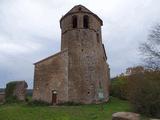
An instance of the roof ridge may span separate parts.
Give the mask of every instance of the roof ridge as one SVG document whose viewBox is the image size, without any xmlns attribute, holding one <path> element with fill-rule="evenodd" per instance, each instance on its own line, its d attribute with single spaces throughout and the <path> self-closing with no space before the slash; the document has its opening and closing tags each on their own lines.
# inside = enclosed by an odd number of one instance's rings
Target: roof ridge
<svg viewBox="0 0 160 120">
<path fill-rule="evenodd" d="M 33 63 L 34 65 L 44 61 L 51 58 L 56 56 L 62 53 L 67 51 L 69 49 L 65 49 L 61 51 L 56 53 L 56 54 L 51 55 L 37 62 Z"/>
</svg>

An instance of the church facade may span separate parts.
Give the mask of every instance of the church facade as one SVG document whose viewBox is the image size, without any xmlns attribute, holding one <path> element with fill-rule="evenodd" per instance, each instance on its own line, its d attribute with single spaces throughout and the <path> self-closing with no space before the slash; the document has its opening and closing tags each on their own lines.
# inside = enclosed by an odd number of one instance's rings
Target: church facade
<svg viewBox="0 0 160 120">
<path fill-rule="evenodd" d="M 81 103 L 88 104 L 93 103 L 97 103 L 101 101 L 108 101 L 109 97 L 110 72 L 107 61 L 107 57 L 104 46 L 102 42 L 101 26 L 103 25 L 103 21 L 95 14 L 93 13 L 85 7 L 81 5 L 78 5 L 74 7 L 60 19 L 61 37 L 61 51 L 38 62 L 33 65 L 35 65 L 34 82 L 33 96 L 33 100 L 38 100 L 43 101 L 54 104 L 69 102 Z"/>
</svg>

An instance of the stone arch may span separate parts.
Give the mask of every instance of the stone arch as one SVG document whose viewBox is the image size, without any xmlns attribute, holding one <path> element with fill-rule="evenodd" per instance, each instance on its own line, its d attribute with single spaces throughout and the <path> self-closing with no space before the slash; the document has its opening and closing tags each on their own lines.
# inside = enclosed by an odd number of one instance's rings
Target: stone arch
<svg viewBox="0 0 160 120">
<path fill-rule="evenodd" d="M 52 103 L 53 105 L 57 103 L 57 90 L 52 90 Z"/>
</svg>

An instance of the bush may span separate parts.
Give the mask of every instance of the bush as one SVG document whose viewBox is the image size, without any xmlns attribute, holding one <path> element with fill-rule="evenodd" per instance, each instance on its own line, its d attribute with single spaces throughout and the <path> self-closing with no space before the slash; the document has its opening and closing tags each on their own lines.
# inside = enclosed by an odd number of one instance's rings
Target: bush
<svg viewBox="0 0 160 120">
<path fill-rule="evenodd" d="M 59 103 L 58 105 L 71 106 L 78 106 L 83 104 L 81 103 L 79 103 L 70 101 L 70 102 Z"/>
<path fill-rule="evenodd" d="M 111 93 L 110 91 L 111 96 L 117 97 L 121 99 L 126 100 L 127 98 L 127 77 L 125 76 L 121 76 L 117 77 L 113 79 L 112 78 L 111 85 Z"/>
<path fill-rule="evenodd" d="M 28 105 L 33 106 L 47 106 L 51 105 L 51 104 L 44 101 L 39 101 L 41 100 L 37 101 L 39 100 L 32 100 L 34 101 L 30 101 L 29 100 Z"/>
<path fill-rule="evenodd" d="M 138 112 L 149 116 L 156 117 L 160 118 L 160 72 L 154 71 L 155 72 L 150 72 L 146 71 L 146 72 L 138 74 L 135 74 L 128 77 L 128 96 L 129 100 L 131 103 L 136 112 Z"/>
<path fill-rule="evenodd" d="M 15 82 L 11 82 L 6 85 L 5 94 L 5 100 L 7 103 L 16 102 L 17 102 L 17 97 L 13 95 L 14 90 L 16 86 L 16 83 Z"/>
</svg>

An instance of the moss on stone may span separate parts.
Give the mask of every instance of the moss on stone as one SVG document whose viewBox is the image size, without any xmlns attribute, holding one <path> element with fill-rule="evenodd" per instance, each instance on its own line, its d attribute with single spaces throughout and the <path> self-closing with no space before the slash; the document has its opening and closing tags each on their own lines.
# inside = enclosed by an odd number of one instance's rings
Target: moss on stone
<svg viewBox="0 0 160 120">
<path fill-rule="evenodd" d="M 11 82 L 6 85 L 5 94 L 5 98 L 6 102 L 13 102 L 17 101 L 17 97 L 14 95 L 14 91 L 16 86 L 16 81 L 12 82 Z"/>
</svg>

